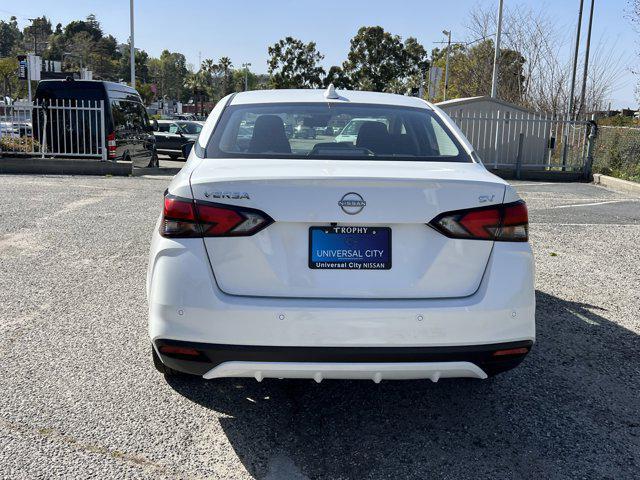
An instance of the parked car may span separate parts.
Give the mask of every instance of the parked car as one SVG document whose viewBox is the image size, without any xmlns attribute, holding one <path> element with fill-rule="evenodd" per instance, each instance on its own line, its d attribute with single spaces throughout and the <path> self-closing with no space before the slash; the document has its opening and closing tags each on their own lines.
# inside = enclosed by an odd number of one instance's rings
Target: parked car
<svg viewBox="0 0 640 480">
<path fill-rule="evenodd" d="M 20 130 L 13 122 L 7 121 L 0 121 L 0 137 L 11 137 L 15 138 L 20 136 Z"/>
<path fill-rule="evenodd" d="M 100 100 L 104 102 L 105 138 L 99 141 L 102 129 L 100 116 L 97 111 L 86 111 L 79 113 L 71 109 L 59 108 L 49 109 L 47 129 L 48 135 L 46 140 L 50 151 L 55 152 L 81 155 L 83 151 L 98 151 L 100 145 L 107 145 L 108 159 L 130 161 L 137 167 L 157 166 L 158 162 L 155 150 L 155 142 L 150 121 L 140 96 L 136 90 L 126 85 L 113 82 L 67 79 L 69 80 L 46 80 L 40 81 L 35 93 L 35 100 L 46 105 L 67 106 L 80 106 L 99 105 Z M 34 136 L 42 143 L 44 139 L 44 119 L 41 110 L 39 122 L 33 122 Z"/>
<path fill-rule="evenodd" d="M 294 128 L 293 134 L 293 138 L 308 139 L 316 139 L 316 132 L 315 128 L 314 128 L 300 124 Z"/>
<path fill-rule="evenodd" d="M 157 129 L 153 129 L 156 142 L 156 149 L 158 153 L 169 155 L 172 160 L 176 160 L 182 156 L 182 148 L 185 144 L 194 142 L 197 138 L 203 126 L 203 122 L 179 120 L 172 121 L 168 120 L 157 120 Z"/>
<path fill-rule="evenodd" d="M 246 91 L 225 98 L 215 107 L 180 174 L 173 179 L 164 195 L 164 209 L 153 233 L 147 280 L 150 335 L 154 365 L 166 375 L 193 374 L 208 379 L 223 377 L 338 379 L 432 379 L 460 377 L 483 379 L 517 366 L 531 349 L 535 338 L 535 310 L 533 254 L 528 241 L 528 209 L 511 185 L 487 171 L 468 142 L 445 113 L 417 98 L 383 93 L 344 91 L 338 96 L 331 90 Z M 282 118 L 318 126 L 344 118 L 363 118 L 354 144 L 322 140 L 289 143 Z M 239 137 L 239 125 L 248 118 L 254 120 L 250 141 Z"/>
<path fill-rule="evenodd" d="M 350 120 L 335 138 L 335 142 L 346 142 L 354 144 L 356 142 L 360 128 L 364 123 L 372 121 L 380 121 L 386 125 L 385 119 L 365 118 L 354 118 Z"/>
</svg>

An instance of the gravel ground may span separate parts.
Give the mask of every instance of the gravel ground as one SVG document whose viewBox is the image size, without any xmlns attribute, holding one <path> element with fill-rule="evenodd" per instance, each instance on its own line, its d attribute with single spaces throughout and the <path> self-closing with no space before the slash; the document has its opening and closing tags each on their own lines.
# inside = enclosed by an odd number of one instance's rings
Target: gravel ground
<svg viewBox="0 0 640 480">
<path fill-rule="evenodd" d="M 638 478 L 640 469 L 640 340 L 640 201 L 590 185 L 519 183 L 517 187 L 530 206 L 531 239 L 537 258 L 538 344 L 520 368 L 485 382 L 459 380 L 395 382 L 340 382 L 228 380 L 208 383 L 198 380 L 166 380 L 152 368 L 147 335 L 144 283 L 149 238 L 168 179 L 8 176 L 0 177 L 3 202 L 0 229 L 0 478 L 258 478 L 262 479 L 485 478 Z"/>
</svg>

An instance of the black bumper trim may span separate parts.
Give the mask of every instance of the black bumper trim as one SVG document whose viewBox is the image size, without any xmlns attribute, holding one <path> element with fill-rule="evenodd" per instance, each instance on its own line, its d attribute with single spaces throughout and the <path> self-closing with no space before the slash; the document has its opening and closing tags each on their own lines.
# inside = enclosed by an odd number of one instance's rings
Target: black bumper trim
<svg viewBox="0 0 640 480">
<path fill-rule="evenodd" d="M 157 339 L 155 343 L 163 363 L 171 368 L 182 372 L 201 376 L 213 368 L 225 362 L 232 361 L 261 362 L 305 362 L 338 363 L 352 362 L 356 363 L 439 362 L 467 361 L 476 365 L 490 376 L 513 368 L 521 362 L 527 354 L 493 356 L 494 351 L 526 347 L 530 351 L 533 341 L 525 341 L 480 345 L 436 347 L 338 347 L 258 346 L 213 344 L 164 339 Z M 169 355 L 162 353 L 161 349 L 163 345 L 179 346 L 198 350 L 201 354 L 196 361 L 184 355 Z"/>
</svg>

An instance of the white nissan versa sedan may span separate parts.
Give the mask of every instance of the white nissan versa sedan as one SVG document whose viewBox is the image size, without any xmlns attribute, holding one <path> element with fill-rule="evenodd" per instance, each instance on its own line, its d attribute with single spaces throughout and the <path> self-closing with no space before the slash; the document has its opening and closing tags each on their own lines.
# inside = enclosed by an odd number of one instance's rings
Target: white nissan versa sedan
<svg viewBox="0 0 640 480">
<path fill-rule="evenodd" d="M 531 349 L 535 338 L 534 266 L 528 238 L 528 209 L 509 184 L 488 172 L 458 128 L 442 111 L 421 99 L 390 94 L 334 90 L 331 85 L 327 90 L 253 91 L 226 96 L 212 111 L 186 163 L 164 194 L 164 208 L 153 235 L 148 271 L 149 328 L 155 367 L 166 375 L 189 373 L 208 379 L 226 377 L 341 379 L 432 379 L 455 377 L 485 378 L 517 366 Z M 336 141 L 336 135 L 352 118 L 363 119 L 353 141 Z M 309 127 L 319 132 L 315 138 L 287 138 L 285 125 Z"/>
</svg>

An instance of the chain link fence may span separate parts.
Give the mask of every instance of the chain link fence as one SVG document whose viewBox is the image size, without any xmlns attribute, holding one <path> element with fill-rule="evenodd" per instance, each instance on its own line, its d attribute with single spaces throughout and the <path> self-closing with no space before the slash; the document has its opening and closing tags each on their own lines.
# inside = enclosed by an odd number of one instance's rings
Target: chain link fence
<svg viewBox="0 0 640 480">
<path fill-rule="evenodd" d="M 593 172 L 625 179 L 629 180 L 640 181 L 640 127 L 606 126 L 599 126 L 594 155 Z"/>
</svg>

